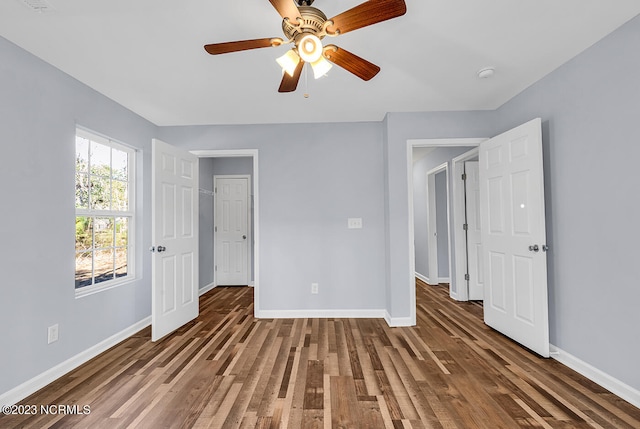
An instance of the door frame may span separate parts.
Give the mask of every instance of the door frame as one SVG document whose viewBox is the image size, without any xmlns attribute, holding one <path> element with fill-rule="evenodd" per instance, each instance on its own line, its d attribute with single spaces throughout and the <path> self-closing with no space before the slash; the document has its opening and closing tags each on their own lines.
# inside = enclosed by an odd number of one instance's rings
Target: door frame
<svg viewBox="0 0 640 429">
<path fill-rule="evenodd" d="M 464 162 L 479 156 L 479 146 L 478 146 L 452 159 L 452 196 L 453 202 L 452 206 L 454 239 L 453 256 L 455 263 L 455 279 L 464 279 L 467 269 L 466 235 L 463 226 L 465 222 L 465 188 L 462 179 L 462 175 L 464 172 Z M 469 301 L 468 281 L 464 280 L 459 280 L 457 285 L 461 286 L 451 297 L 459 301 Z"/>
<path fill-rule="evenodd" d="M 259 291 L 260 279 L 259 261 L 260 250 L 259 207 L 259 153 L 258 149 L 232 149 L 220 150 L 210 149 L 208 150 L 192 150 L 191 153 L 201 158 L 221 158 L 248 157 L 252 158 L 253 164 L 253 179 L 252 183 L 253 201 L 253 211 L 254 221 L 253 228 L 254 248 L 253 252 L 254 300 L 254 315 L 260 313 L 260 295 Z M 216 281 L 214 276 L 214 282 Z"/>
<path fill-rule="evenodd" d="M 415 268 L 415 248 L 414 239 L 415 235 L 414 226 L 414 200 L 413 191 L 414 187 L 413 178 L 413 149 L 423 147 L 444 147 L 467 146 L 479 146 L 481 142 L 489 139 L 482 137 L 480 138 L 455 138 L 433 139 L 408 139 L 406 150 L 407 181 L 408 203 L 408 232 L 409 254 L 409 284 L 408 284 L 410 300 L 410 320 L 415 324 L 417 319 L 416 308 L 416 292 L 415 279 L 416 275 Z M 450 292 L 455 289 L 457 294 L 457 282 L 460 281 L 456 278 L 455 285 L 452 278 Z"/>
<path fill-rule="evenodd" d="M 437 204 L 435 186 L 435 176 L 441 172 L 445 173 L 446 210 L 447 218 L 447 238 L 449 251 L 451 248 L 450 230 L 451 226 L 449 220 L 450 211 L 449 194 L 449 181 L 448 162 L 445 162 L 426 172 L 427 193 L 427 251 L 429 276 L 428 277 L 429 283 L 434 284 L 438 284 L 446 280 L 440 276 L 439 269 L 439 258 L 437 228 Z M 451 273 L 451 262 L 450 251 L 447 263 L 449 266 L 449 273 Z M 448 281 L 451 282 L 451 274 Z"/>
<path fill-rule="evenodd" d="M 251 175 L 247 174 L 229 174 L 219 175 L 213 174 L 213 182 L 214 190 L 216 190 L 216 179 L 247 179 L 248 186 L 247 191 L 247 249 L 246 253 L 247 261 L 246 265 L 248 285 L 251 285 L 251 247 L 252 240 L 251 211 L 252 208 L 251 199 L 252 186 Z M 217 231 L 214 230 L 214 254 L 213 263 L 215 267 L 216 265 L 217 252 L 216 251 L 217 247 L 216 243 L 217 237 Z M 213 206 L 214 214 L 213 212 L 214 224 L 217 211 L 217 197 L 218 193 L 214 191 Z M 217 270 L 214 270 L 213 282 L 215 286 L 219 285 L 218 280 Z"/>
</svg>

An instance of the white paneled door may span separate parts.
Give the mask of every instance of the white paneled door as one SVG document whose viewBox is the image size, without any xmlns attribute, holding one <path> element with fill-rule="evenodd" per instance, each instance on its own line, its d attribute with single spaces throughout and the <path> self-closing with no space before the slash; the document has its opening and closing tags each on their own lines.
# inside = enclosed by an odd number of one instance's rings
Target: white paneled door
<svg viewBox="0 0 640 429">
<path fill-rule="evenodd" d="M 215 213 L 214 217 L 215 229 L 214 235 L 215 239 L 215 273 L 217 285 L 249 285 L 249 247 L 250 235 L 249 202 L 249 176 L 215 176 L 214 180 L 215 196 Z"/>
<path fill-rule="evenodd" d="M 481 229 L 484 263 L 484 315 L 485 323 L 544 357 L 549 357 L 549 344 L 546 245 L 541 128 L 541 119 L 536 119 L 480 144 L 479 159 L 480 194 L 484 200 L 481 204 Z"/>
<path fill-rule="evenodd" d="M 152 340 L 156 341 L 198 316 L 199 311 L 198 286 L 198 157 L 158 140 L 153 140 L 152 169 L 152 292 Z"/>
</svg>

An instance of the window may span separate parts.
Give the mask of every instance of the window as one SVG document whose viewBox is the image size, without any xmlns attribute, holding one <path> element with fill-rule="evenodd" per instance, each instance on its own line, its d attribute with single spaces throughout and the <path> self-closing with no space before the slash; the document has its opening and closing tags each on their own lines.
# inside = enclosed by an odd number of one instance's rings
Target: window
<svg viewBox="0 0 640 429">
<path fill-rule="evenodd" d="M 133 166 L 135 153 L 132 149 L 106 138 L 78 129 L 76 133 L 75 190 L 75 286 L 77 295 L 82 295 L 109 288 L 133 276 L 133 255 L 132 240 L 134 229 L 134 210 L 133 206 L 134 184 Z"/>
</svg>

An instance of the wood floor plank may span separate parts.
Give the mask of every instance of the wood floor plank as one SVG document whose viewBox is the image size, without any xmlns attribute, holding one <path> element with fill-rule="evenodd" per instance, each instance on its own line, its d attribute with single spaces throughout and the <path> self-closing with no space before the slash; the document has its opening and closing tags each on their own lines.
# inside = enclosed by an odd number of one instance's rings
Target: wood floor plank
<svg viewBox="0 0 640 429">
<path fill-rule="evenodd" d="M 150 328 L 144 329 L 25 399 L 21 404 L 45 405 L 50 404 L 90 406 L 90 414 L 45 413 L 0 416 L 0 428 L 169 428 L 262 429 L 415 428 L 456 429 L 533 428 L 554 429 L 575 428 L 640 429 L 640 410 L 556 361 L 540 358 L 482 323 L 482 306 L 475 302 L 461 303 L 450 300 L 447 288 L 416 281 L 417 326 L 391 329 L 383 319 L 255 319 L 252 287 L 217 287 L 200 298 L 200 316 L 156 343 L 150 341 Z"/>
</svg>

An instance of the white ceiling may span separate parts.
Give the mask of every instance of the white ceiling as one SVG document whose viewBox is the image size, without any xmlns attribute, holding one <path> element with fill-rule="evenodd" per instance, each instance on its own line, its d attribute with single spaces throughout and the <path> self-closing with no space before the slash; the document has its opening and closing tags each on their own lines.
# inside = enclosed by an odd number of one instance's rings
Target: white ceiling
<svg viewBox="0 0 640 429">
<path fill-rule="evenodd" d="M 494 109 L 577 54 L 640 13 L 640 0 L 407 0 L 407 15 L 330 39 L 335 44 L 380 66 L 382 71 L 368 83 L 335 66 L 326 77 L 316 80 L 303 74 L 297 92 L 286 94 L 277 93 L 282 71 L 274 60 L 289 48 L 285 46 L 214 56 L 205 53 L 203 44 L 267 37 L 282 37 L 281 18 L 267 0 L 47 0 L 56 10 L 37 14 L 17 0 L 1 0 L 0 5 L 0 35 L 158 125 L 233 124 L 311 122 L 379 121 L 389 112 Z M 313 5 L 332 17 L 364 0 L 316 0 Z M 487 65 L 497 68 L 492 79 L 477 79 L 476 72 Z"/>
</svg>

